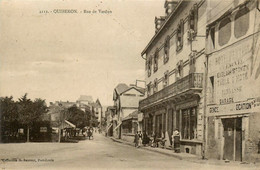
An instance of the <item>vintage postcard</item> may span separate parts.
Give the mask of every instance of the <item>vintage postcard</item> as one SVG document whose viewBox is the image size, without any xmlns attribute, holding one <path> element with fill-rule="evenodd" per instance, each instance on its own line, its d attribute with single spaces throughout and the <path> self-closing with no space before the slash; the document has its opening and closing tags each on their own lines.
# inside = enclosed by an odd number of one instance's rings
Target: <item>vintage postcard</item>
<svg viewBox="0 0 260 170">
<path fill-rule="evenodd" d="M 260 0 L 0 0 L 0 169 L 153 169 L 260 169 L 260 14 Z"/>
</svg>

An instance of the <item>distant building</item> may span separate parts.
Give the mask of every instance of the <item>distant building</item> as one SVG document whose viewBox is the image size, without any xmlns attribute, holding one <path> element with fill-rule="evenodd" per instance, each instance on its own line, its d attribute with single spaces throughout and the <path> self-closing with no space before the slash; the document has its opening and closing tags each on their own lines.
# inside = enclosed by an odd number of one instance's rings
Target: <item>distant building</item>
<svg viewBox="0 0 260 170">
<path fill-rule="evenodd" d="M 90 108 L 90 106 L 89 106 L 92 102 L 93 104 L 93 100 L 92 96 L 84 95 L 80 95 L 79 99 L 76 101 L 77 105 L 81 110 L 85 111 L 85 109 L 87 106 L 89 110 Z"/>
<path fill-rule="evenodd" d="M 131 113 L 138 110 L 139 99 L 140 100 L 144 98 L 144 90 L 145 89 L 134 86 L 129 86 L 123 83 L 121 83 L 116 86 L 113 93 L 113 98 L 115 110 L 116 118 L 117 119 L 115 123 L 117 125 L 115 126 L 113 135 L 118 138 L 121 138 L 122 128 L 121 130 L 122 119 L 123 119 L 129 115 Z"/>
</svg>

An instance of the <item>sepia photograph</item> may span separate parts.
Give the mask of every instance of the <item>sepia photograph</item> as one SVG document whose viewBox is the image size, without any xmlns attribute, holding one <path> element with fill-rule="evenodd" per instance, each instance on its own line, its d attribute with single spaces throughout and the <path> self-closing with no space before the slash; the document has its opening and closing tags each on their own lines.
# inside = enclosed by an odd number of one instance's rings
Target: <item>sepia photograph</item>
<svg viewBox="0 0 260 170">
<path fill-rule="evenodd" d="M 123 169 L 152 170 L 170 169 L 183 170 L 217 170 L 222 169 L 233 170 L 260 170 L 260 0 L 0 0 L 0 169 L 5 170 L 14 169 L 23 170 L 27 169 L 44 170 L 55 169 L 119 170 Z"/>
</svg>

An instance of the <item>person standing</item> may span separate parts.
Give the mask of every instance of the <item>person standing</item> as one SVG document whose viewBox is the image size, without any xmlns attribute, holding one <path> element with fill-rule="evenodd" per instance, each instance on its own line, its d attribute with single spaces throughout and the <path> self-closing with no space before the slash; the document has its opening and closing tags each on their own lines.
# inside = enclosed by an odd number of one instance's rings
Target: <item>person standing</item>
<svg viewBox="0 0 260 170">
<path fill-rule="evenodd" d="M 173 148 L 176 153 L 180 153 L 180 135 L 178 129 L 175 129 L 174 133 L 173 131 L 172 140 Z"/>
<path fill-rule="evenodd" d="M 142 144 L 142 140 L 143 136 L 141 131 L 139 131 L 138 138 L 138 146 L 139 148 Z"/>
<path fill-rule="evenodd" d="M 138 132 L 136 132 L 134 139 L 135 147 L 139 146 L 138 145 Z"/>
</svg>

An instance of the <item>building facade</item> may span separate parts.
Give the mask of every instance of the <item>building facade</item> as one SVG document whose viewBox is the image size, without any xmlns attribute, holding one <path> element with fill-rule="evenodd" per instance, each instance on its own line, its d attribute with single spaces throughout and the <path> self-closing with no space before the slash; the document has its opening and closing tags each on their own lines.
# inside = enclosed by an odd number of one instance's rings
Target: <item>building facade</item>
<svg viewBox="0 0 260 170">
<path fill-rule="evenodd" d="M 113 98 L 115 110 L 116 119 L 114 129 L 113 135 L 117 138 L 121 138 L 122 130 L 122 120 L 126 117 L 131 113 L 138 110 L 138 105 L 140 100 L 144 98 L 144 90 L 141 88 L 134 86 L 129 86 L 123 83 L 119 83 L 114 90 L 113 94 Z"/>
<path fill-rule="evenodd" d="M 154 132 L 158 138 L 165 137 L 167 141 L 166 145 L 171 146 L 171 137 L 174 130 L 178 129 L 181 135 L 181 152 L 201 155 L 203 151 L 202 144 L 203 146 L 204 114 L 203 110 L 205 106 L 203 89 L 204 85 L 205 59 L 205 41 L 207 6 L 207 1 L 203 0 L 199 1 L 178 1 L 166 0 L 165 5 L 165 16 L 159 17 L 155 17 L 155 34 L 142 53 L 142 57 L 146 59 L 145 74 L 147 86 L 147 97 L 139 102 L 139 109 L 143 114 L 143 123 L 142 128 L 149 136 Z"/>
<path fill-rule="evenodd" d="M 206 51 L 208 64 L 207 77 L 207 133 L 207 157 L 223 160 L 240 161 L 247 161 L 251 162 L 260 161 L 260 109 L 259 105 L 260 99 L 260 80 L 259 76 L 260 72 L 260 57 L 259 55 L 260 41 L 259 37 L 260 23 L 259 1 L 255 0 L 248 1 L 246 0 L 236 0 L 224 1 L 216 0 L 209 2 L 209 6 L 207 24 L 207 42 Z"/>
</svg>

